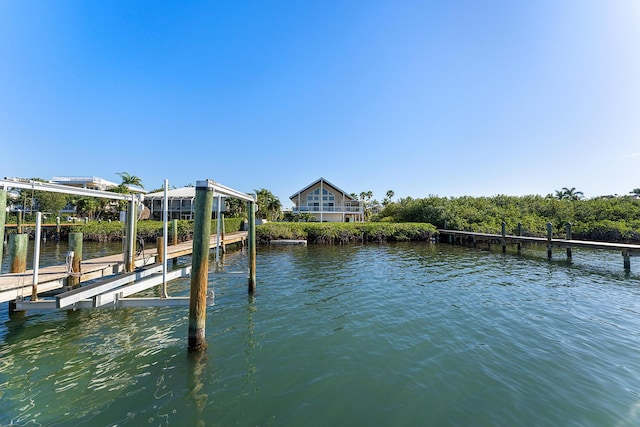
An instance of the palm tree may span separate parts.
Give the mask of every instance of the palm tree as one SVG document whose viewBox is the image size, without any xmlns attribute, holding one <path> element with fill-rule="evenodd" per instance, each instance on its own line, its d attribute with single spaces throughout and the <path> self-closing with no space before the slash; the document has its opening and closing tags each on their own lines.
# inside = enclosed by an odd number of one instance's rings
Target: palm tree
<svg viewBox="0 0 640 427">
<path fill-rule="evenodd" d="M 583 197 L 583 192 L 577 191 L 575 187 L 569 188 L 563 186 L 562 190 L 556 190 L 555 194 L 557 199 L 564 200 L 572 200 L 570 201 L 581 200 Z"/>
<path fill-rule="evenodd" d="M 269 219 L 274 220 L 279 218 L 281 211 L 281 204 L 278 198 L 268 190 L 263 188 L 259 190 L 254 190 L 256 194 L 259 216 L 264 219 Z"/>
<path fill-rule="evenodd" d="M 132 186 L 141 187 L 139 188 L 144 188 L 141 178 L 137 177 L 138 176 L 131 175 L 127 172 L 122 172 L 120 173 L 116 173 L 121 177 L 122 181 L 121 186 L 127 189 L 126 193 L 129 193 L 130 191 L 129 187 Z"/>
</svg>

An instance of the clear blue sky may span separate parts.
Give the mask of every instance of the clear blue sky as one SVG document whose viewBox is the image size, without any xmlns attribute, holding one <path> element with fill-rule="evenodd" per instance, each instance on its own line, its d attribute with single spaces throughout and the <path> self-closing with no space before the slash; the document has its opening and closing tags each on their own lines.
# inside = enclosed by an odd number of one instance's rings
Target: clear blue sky
<svg viewBox="0 0 640 427">
<path fill-rule="evenodd" d="M 161 188 L 164 179 L 177 188 L 207 178 L 247 193 L 264 187 L 278 196 L 284 206 L 291 206 L 288 197 L 321 176 L 350 193 L 369 191 L 380 201 L 390 189 L 399 197 L 549 194 L 563 187 L 575 187 L 589 197 L 607 194 L 625 194 L 640 186 L 640 3 L 636 0 L 580 0 L 326 1 L 60 1 L 0 0 L 0 175 L 12 177 L 97 176 L 120 183 L 119 171 L 139 176 L 147 189 Z"/>
</svg>

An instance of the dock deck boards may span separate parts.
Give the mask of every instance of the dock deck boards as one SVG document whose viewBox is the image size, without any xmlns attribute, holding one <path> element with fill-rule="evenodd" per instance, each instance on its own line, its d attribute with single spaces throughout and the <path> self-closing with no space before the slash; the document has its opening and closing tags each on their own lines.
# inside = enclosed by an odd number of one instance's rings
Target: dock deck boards
<svg viewBox="0 0 640 427">
<path fill-rule="evenodd" d="M 123 254 L 116 254 L 103 257 L 89 259 L 81 261 L 81 270 L 80 283 L 124 271 Z M 0 302 L 12 301 L 21 296 L 30 297 L 32 293 L 33 270 L 28 270 L 23 273 L 9 273 L 0 275 Z M 65 265 L 54 265 L 46 267 L 39 267 L 38 272 L 38 293 L 46 292 L 57 289 L 62 288 L 68 275 Z M 167 260 L 192 254 L 192 241 L 187 241 L 174 245 L 167 246 Z M 146 250 L 140 256 L 136 257 L 136 267 L 154 263 L 157 256 L 157 248 L 144 249 Z M 221 243 L 225 245 L 244 242 L 248 236 L 246 231 L 225 234 L 224 239 Z M 217 244 L 217 235 L 211 235 L 209 248 L 215 248 Z"/>
</svg>

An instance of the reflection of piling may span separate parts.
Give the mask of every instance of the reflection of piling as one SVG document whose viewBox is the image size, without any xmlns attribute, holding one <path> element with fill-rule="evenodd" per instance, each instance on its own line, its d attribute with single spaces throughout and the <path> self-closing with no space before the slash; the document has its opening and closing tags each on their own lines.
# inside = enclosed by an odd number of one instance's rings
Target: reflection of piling
<svg viewBox="0 0 640 427">
<path fill-rule="evenodd" d="M 60 225 L 61 221 L 59 216 L 57 217 L 56 218 L 56 241 L 57 243 L 60 239 L 60 230 L 61 232 Z"/>
<path fill-rule="evenodd" d="M 71 260 L 71 274 L 67 278 L 67 286 L 70 288 L 75 288 L 79 286 L 80 282 L 82 254 L 83 246 L 82 248 L 83 237 L 83 233 L 79 232 L 69 233 L 69 252 L 72 253 Z"/>
<path fill-rule="evenodd" d="M 211 222 L 211 215 L 213 204 L 213 189 L 208 185 L 208 181 L 198 181 L 196 186 L 195 203 L 195 210 L 193 243 L 190 298 L 189 314 L 188 351 L 204 351 L 207 347 L 205 339 L 206 311 L 208 276 L 208 265 Z"/>
<path fill-rule="evenodd" d="M 26 265 L 28 241 L 28 234 L 9 234 L 9 246 L 10 268 L 10 273 L 22 273 L 26 271 Z"/>
</svg>

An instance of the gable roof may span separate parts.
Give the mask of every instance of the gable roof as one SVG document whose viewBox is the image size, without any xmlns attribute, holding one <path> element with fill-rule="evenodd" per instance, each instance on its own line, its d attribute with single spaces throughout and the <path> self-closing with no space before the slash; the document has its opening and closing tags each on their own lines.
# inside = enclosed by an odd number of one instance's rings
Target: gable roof
<svg viewBox="0 0 640 427">
<path fill-rule="evenodd" d="M 304 192 L 308 190 L 321 182 L 328 185 L 332 187 L 340 192 L 345 195 L 345 197 L 351 200 L 355 200 L 349 193 L 345 191 L 328 181 L 322 177 L 321 177 L 297 192 L 290 196 L 290 200 L 293 200 L 297 198 L 299 194 Z"/>
</svg>

